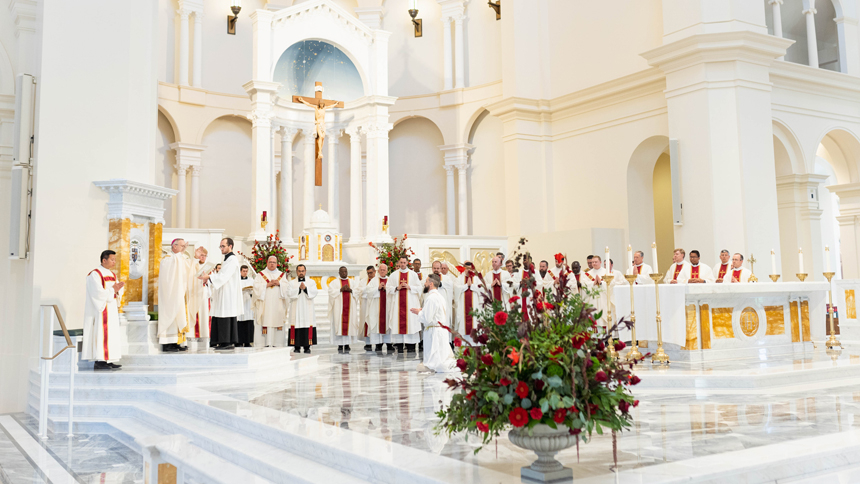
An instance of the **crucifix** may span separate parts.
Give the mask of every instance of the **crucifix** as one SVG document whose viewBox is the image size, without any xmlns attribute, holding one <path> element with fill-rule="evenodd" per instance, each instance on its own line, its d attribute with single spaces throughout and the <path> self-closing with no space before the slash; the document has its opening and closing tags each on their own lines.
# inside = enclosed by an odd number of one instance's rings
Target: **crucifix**
<svg viewBox="0 0 860 484">
<path fill-rule="evenodd" d="M 315 97 L 292 96 L 292 102 L 306 105 L 314 109 L 315 113 L 315 135 L 316 140 L 315 147 L 315 186 L 322 186 L 322 168 L 323 144 L 325 136 L 325 110 L 333 108 L 343 108 L 345 104 L 341 101 L 327 100 L 322 98 L 323 91 L 322 82 L 315 82 Z"/>
</svg>

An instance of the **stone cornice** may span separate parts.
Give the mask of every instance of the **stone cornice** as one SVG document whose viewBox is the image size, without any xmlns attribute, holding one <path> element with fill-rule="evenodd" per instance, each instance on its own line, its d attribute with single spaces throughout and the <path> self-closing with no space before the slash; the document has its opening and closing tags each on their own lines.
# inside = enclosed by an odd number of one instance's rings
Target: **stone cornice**
<svg viewBox="0 0 860 484">
<path fill-rule="evenodd" d="M 159 200 L 166 200 L 177 194 L 177 190 L 167 188 L 155 185 L 151 185 L 124 179 L 111 179 L 106 181 L 95 181 L 93 184 L 109 194 L 118 193 L 125 193 L 143 196 Z"/>
<path fill-rule="evenodd" d="M 124 179 L 112 179 L 105 181 L 96 181 L 92 183 L 110 195 L 107 205 L 107 216 L 108 220 L 117 219 L 124 219 L 141 218 L 150 220 L 156 223 L 164 223 L 163 214 L 165 209 L 164 202 L 179 192 L 171 189 Z"/>
<path fill-rule="evenodd" d="M 307 17 L 317 14 L 326 14 L 334 17 L 337 21 L 347 25 L 354 34 L 367 43 L 372 43 L 374 39 L 374 33 L 380 31 L 372 29 L 362 22 L 354 15 L 342 7 L 331 0 L 310 0 L 278 11 L 273 13 L 271 26 L 273 30 L 287 27 L 291 23 L 304 21 Z"/>
<path fill-rule="evenodd" d="M 742 60 L 763 65 L 770 65 L 776 58 L 785 55 L 786 50 L 794 41 L 769 35 L 748 31 L 727 32 L 692 35 L 671 43 L 639 54 L 646 59 L 650 65 L 657 67 L 667 73 L 702 63 Z"/>
</svg>

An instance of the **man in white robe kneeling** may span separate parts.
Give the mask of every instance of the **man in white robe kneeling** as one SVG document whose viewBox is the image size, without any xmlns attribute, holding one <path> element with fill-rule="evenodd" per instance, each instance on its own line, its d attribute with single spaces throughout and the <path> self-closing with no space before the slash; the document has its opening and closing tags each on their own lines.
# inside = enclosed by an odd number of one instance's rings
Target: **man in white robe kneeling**
<svg viewBox="0 0 860 484">
<path fill-rule="evenodd" d="M 86 287 L 86 301 L 83 328 L 82 360 L 94 360 L 94 370 L 112 370 L 119 369 L 121 365 L 109 362 L 112 360 L 117 361 L 121 358 L 121 340 L 118 308 L 123 292 L 124 282 L 119 282 L 111 270 L 116 264 L 116 253 L 111 250 L 106 250 L 101 253 L 101 266 L 88 273 Z"/>
<path fill-rule="evenodd" d="M 383 343 L 387 344 L 387 349 L 389 353 L 394 351 L 388 324 L 392 298 L 388 294 L 387 290 L 388 276 L 388 266 L 384 263 L 380 263 L 374 277 L 369 280 L 364 291 L 366 310 L 367 335 L 365 340 L 370 344 L 375 345 L 374 351 L 381 353 Z"/>
<path fill-rule="evenodd" d="M 449 372 L 456 369 L 456 360 L 453 352 L 448 343 L 448 331 L 439 324 L 447 320 L 444 297 L 438 290 L 441 285 L 441 278 L 434 273 L 425 278 L 425 296 L 423 309 L 411 308 L 411 313 L 417 316 L 420 322 L 424 327 L 424 336 L 425 342 L 423 362 L 418 365 L 418 371 Z"/>
<path fill-rule="evenodd" d="M 278 270 L 278 260 L 276 256 L 272 255 L 267 258 L 267 267 L 255 276 L 254 291 L 256 324 L 262 326 L 262 334 L 265 340 L 265 347 L 283 346 L 284 338 L 282 333 L 287 319 L 290 299 L 289 294 L 289 282 L 285 272 Z"/>
<path fill-rule="evenodd" d="M 297 278 L 290 283 L 289 294 L 291 301 L 289 316 L 290 321 L 289 344 L 295 348 L 294 352 L 299 353 L 302 347 L 307 355 L 311 352 L 310 346 L 317 344 L 314 307 L 314 299 L 317 295 L 318 289 L 315 282 L 306 278 L 306 266 L 299 264 L 296 268 Z"/>
<path fill-rule="evenodd" d="M 339 278 L 332 281 L 328 284 L 329 306 L 329 317 L 331 324 L 332 344 L 337 344 L 339 353 L 350 353 L 350 342 L 355 339 L 360 333 L 361 328 L 359 323 L 358 312 L 359 292 L 353 291 L 348 278 L 348 269 L 342 265 L 339 269 Z"/>
</svg>

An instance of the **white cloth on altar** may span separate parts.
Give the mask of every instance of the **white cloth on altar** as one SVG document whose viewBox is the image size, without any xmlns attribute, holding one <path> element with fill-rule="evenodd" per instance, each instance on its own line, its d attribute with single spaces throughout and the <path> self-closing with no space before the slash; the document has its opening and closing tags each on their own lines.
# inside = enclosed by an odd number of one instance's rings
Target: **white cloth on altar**
<svg viewBox="0 0 860 484">
<path fill-rule="evenodd" d="M 699 273 L 698 278 L 703 279 L 707 283 L 715 283 L 715 277 L 710 267 L 704 264 L 698 264 Z M 693 279 L 692 275 L 693 267 L 691 263 L 691 265 L 690 279 Z"/>
<path fill-rule="evenodd" d="M 654 272 L 650 265 L 644 263 L 638 266 L 632 266 L 627 269 L 626 274 L 629 275 L 634 275 L 634 269 L 638 270 L 636 271 L 637 277 L 634 284 L 652 284 L 655 282 L 648 275 Z"/>
<path fill-rule="evenodd" d="M 682 347 L 686 345 L 686 314 L 685 310 L 687 285 L 681 284 L 660 284 L 659 291 L 662 326 L 662 334 L 664 343 L 671 343 Z M 642 349 L 643 354 L 655 348 L 657 339 L 656 314 L 656 297 L 654 284 L 633 285 L 637 339 L 650 341 L 648 351 Z M 630 285 L 613 287 L 612 296 L 617 312 L 613 317 L 617 322 L 620 318 L 630 320 Z M 629 330 L 619 330 L 619 338 L 623 341 L 631 341 L 632 335 Z"/>
<path fill-rule="evenodd" d="M 748 283 L 749 279 L 752 275 L 751 271 L 745 267 L 742 266 L 740 270 L 740 277 L 738 278 L 739 282 L 734 282 L 734 273 L 735 269 L 731 268 L 727 271 L 725 279 L 723 283 Z"/>
<path fill-rule="evenodd" d="M 431 289 L 425 296 L 423 309 L 418 314 L 419 321 L 424 327 L 424 335 L 425 339 L 423 361 L 424 365 L 437 372 L 449 372 L 456 369 L 456 360 L 447 338 L 448 331 L 439 326 L 440 322 L 447 320 L 444 297 L 437 289 Z"/>
<path fill-rule="evenodd" d="M 83 325 L 82 360 L 115 361 L 121 359 L 121 341 L 118 306 L 125 288 L 117 292 L 112 288 L 117 281 L 115 274 L 101 265 L 88 274 L 86 285 L 86 299 Z"/>
<path fill-rule="evenodd" d="M 329 310 L 328 315 L 331 326 L 331 344 L 346 345 L 364 335 L 363 329 L 363 324 L 360 324 L 358 314 L 359 294 L 355 288 L 350 292 L 346 292 L 340 291 L 344 280 L 349 285 L 349 279 L 345 279 L 337 278 L 329 283 L 327 287 L 329 302 L 328 301 Z M 345 301 L 349 301 L 349 305 L 346 332 L 344 332 L 342 322 L 342 315 Z"/>
<path fill-rule="evenodd" d="M 712 273 L 714 277 L 715 281 L 720 280 L 719 273 L 723 265 L 722 262 L 718 262 L 712 269 Z M 728 274 L 728 271 L 731 270 L 732 266 L 732 262 L 730 261 L 725 264 L 726 266 L 726 274 Z M 725 273 L 724 276 L 722 277 L 725 277 Z"/>
<path fill-rule="evenodd" d="M 291 300 L 289 315 L 290 325 L 296 328 L 307 328 L 316 326 L 313 299 L 318 295 L 318 290 L 315 282 L 307 278 L 301 282 L 298 278 L 290 282 L 289 287 L 289 296 Z M 300 284 L 305 283 L 305 291 L 300 291 Z M 312 338 L 311 334 L 308 338 Z"/>
<path fill-rule="evenodd" d="M 413 344 L 421 340 L 419 334 L 421 327 L 417 316 L 410 311 L 413 308 L 420 308 L 419 296 L 422 292 L 423 286 L 415 272 L 409 269 L 404 270 L 398 270 L 389 275 L 386 287 L 388 294 L 388 302 L 391 306 L 388 323 L 389 333 L 392 337 L 392 342 Z M 406 329 L 404 333 L 400 333 L 400 300 L 403 296 L 406 300 Z M 398 290 L 400 275 L 406 273 L 408 288 L 402 291 Z"/>
<path fill-rule="evenodd" d="M 213 289 L 213 295 L 211 316 L 217 318 L 225 318 L 238 317 L 243 312 L 242 295 L 242 290 L 240 286 L 240 265 L 237 257 L 232 253 L 225 254 L 225 259 L 221 264 L 221 271 L 211 273 L 209 281 Z"/>
<path fill-rule="evenodd" d="M 690 277 L 691 264 L 685 260 L 680 263 L 681 267 L 676 280 L 678 284 L 682 284 L 687 282 Z M 664 282 L 668 284 L 675 279 L 675 272 L 677 268 L 676 266 L 680 264 L 673 263 L 667 270 L 667 272 L 664 278 Z"/>
<path fill-rule="evenodd" d="M 158 280 L 158 307 L 157 336 L 160 344 L 185 343 L 185 335 L 189 329 L 189 312 L 186 301 L 189 275 L 191 271 L 191 263 L 184 254 L 172 252 L 161 259 Z"/>
<path fill-rule="evenodd" d="M 267 267 L 255 276 L 253 286 L 255 305 L 255 324 L 267 328 L 283 328 L 286 324 L 290 299 L 289 294 L 289 281 L 286 273 L 279 270 L 270 271 Z M 266 287 L 270 281 L 278 281 L 278 285 L 274 287 Z"/>
</svg>

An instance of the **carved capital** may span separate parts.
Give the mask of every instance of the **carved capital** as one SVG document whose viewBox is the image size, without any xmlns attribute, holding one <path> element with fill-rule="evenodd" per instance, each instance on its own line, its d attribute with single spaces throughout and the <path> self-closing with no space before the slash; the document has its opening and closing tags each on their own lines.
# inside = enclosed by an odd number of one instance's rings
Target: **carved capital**
<svg viewBox="0 0 860 484">
<path fill-rule="evenodd" d="M 813 15 L 817 14 L 817 9 L 813 8 L 807 9 L 802 11 L 803 14 L 806 15 Z"/>
<path fill-rule="evenodd" d="M 177 175 L 181 176 L 185 176 L 188 170 L 191 166 L 191 165 L 180 163 L 178 163 L 174 165 L 175 172 L 176 170 Z"/>
<path fill-rule="evenodd" d="M 272 114 L 267 111 L 254 110 L 247 118 L 252 122 L 252 128 L 270 128 L 272 123 L 271 124 L 271 120 Z"/>
<path fill-rule="evenodd" d="M 180 17 L 182 21 L 186 21 L 190 18 L 189 17 L 193 11 L 191 9 L 183 7 L 184 8 L 181 8 L 177 9 L 177 13 Z"/>
<path fill-rule="evenodd" d="M 464 163 L 456 165 L 456 167 L 459 171 L 460 174 L 463 175 L 467 172 L 468 168 L 468 164 L 467 163 Z"/>
<path fill-rule="evenodd" d="M 198 165 L 193 165 L 195 166 L 191 166 L 191 173 L 192 177 L 198 177 L 200 174 L 202 170 L 202 166 Z"/>
<path fill-rule="evenodd" d="M 278 133 L 282 138 L 286 138 L 291 141 L 300 130 L 299 128 L 282 126 L 278 129 Z"/>
<path fill-rule="evenodd" d="M 455 166 L 453 165 L 444 165 L 444 168 L 447 174 L 447 176 L 452 177 L 454 174 Z"/>
</svg>

